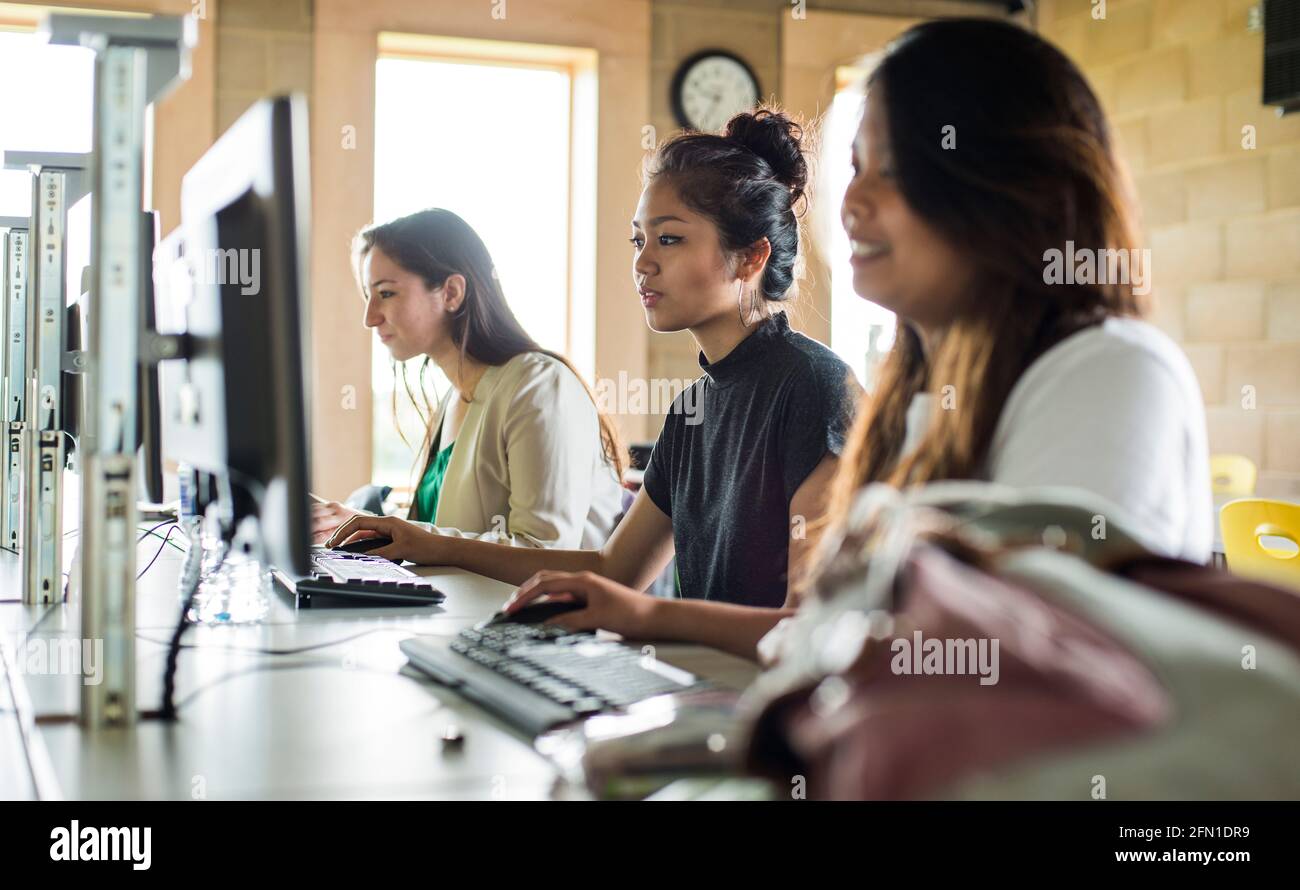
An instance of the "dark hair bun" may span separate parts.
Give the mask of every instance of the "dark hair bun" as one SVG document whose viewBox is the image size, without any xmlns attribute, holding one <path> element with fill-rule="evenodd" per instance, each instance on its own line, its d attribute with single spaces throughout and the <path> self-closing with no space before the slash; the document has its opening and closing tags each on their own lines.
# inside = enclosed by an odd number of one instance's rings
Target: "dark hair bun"
<svg viewBox="0 0 1300 890">
<path fill-rule="evenodd" d="M 800 213 L 795 208 L 802 198 L 805 210 L 810 165 L 804 154 L 804 129 L 782 112 L 763 108 L 733 116 L 721 134 L 684 130 L 659 147 L 646 169 L 647 179 L 670 177 L 679 197 L 688 207 L 712 221 L 717 227 L 721 248 L 731 256 L 748 249 L 761 239 L 768 239 L 771 251 L 763 270 L 761 290 L 764 299 L 781 302 L 790 296 L 799 248 Z"/>
<path fill-rule="evenodd" d="M 784 113 L 763 108 L 752 113 L 746 112 L 735 115 L 727 124 L 723 136 L 744 146 L 767 162 L 774 172 L 775 178 L 791 189 L 791 204 L 804 194 L 808 180 L 808 167 L 803 148 L 803 128 Z"/>
</svg>

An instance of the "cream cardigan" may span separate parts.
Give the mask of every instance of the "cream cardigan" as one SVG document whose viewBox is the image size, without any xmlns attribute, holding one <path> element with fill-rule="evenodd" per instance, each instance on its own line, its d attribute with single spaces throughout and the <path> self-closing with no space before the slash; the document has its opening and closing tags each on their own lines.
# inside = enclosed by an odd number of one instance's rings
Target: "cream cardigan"
<svg viewBox="0 0 1300 890">
<path fill-rule="evenodd" d="M 519 546 L 596 550 L 603 546 L 622 511 L 622 485 L 604 456 L 596 407 L 579 378 L 560 361 L 541 353 L 528 351 L 499 366 L 489 366 L 476 387 L 474 398 L 459 430 L 442 485 L 433 523 L 417 523 L 440 534 Z"/>
</svg>

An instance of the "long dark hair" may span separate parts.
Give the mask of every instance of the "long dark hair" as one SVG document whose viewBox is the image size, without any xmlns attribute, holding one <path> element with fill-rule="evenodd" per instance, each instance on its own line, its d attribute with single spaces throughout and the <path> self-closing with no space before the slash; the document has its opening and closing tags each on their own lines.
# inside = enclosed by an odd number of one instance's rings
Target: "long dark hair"
<svg viewBox="0 0 1300 890">
<path fill-rule="evenodd" d="M 575 375 L 596 405 L 594 393 L 565 356 L 540 347 L 518 321 L 506 301 L 491 257 L 482 239 L 460 216 L 446 209 L 431 208 L 361 230 L 353 241 L 354 266 L 360 282 L 362 260 L 375 247 L 407 271 L 420 276 L 429 290 L 440 287 L 451 274 L 461 274 L 466 281 L 465 297 L 458 311 L 451 316 L 451 336 L 463 356 L 467 355 L 486 365 L 500 366 L 521 353 L 535 352 L 550 356 L 565 365 Z M 420 370 L 420 390 L 423 409 L 413 394 L 404 363 L 398 363 L 402 385 L 426 428 L 417 457 L 416 467 L 426 467 L 441 416 L 424 388 L 424 371 L 431 359 L 426 356 Z M 597 412 L 604 456 L 621 481 L 628 460 L 614 423 L 607 415 Z M 395 385 L 392 404 L 395 423 L 397 416 L 397 389 Z M 410 445 L 398 424 L 399 435 Z"/>
<path fill-rule="evenodd" d="M 857 420 L 832 490 L 830 517 L 842 518 L 855 491 L 866 482 L 885 481 L 897 486 L 975 476 L 986 456 L 1001 411 L 1013 385 L 1032 360 L 1062 336 L 1109 316 L 1140 316 L 1144 309 L 1131 284 L 1046 284 L 1044 272 L 1045 251 L 1064 248 L 1067 240 L 1091 250 L 1137 248 L 1131 187 L 1116 155 L 1103 109 L 1078 68 L 1054 46 L 1018 26 L 993 20 L 949 19 L 915 25 L 889 46 L 867 85 L 882 92 L 898 186 L 908 205 L 970 262 L 976 281 L 933 353 L 927 359 L 916 331 L 904 323 Z M 936 410 L 927 433 L 909 456 L 900 456 L 909 402 L 922 389 L 953 385 L 957 396 L 954 410 Z M 943 146 L 944 134 L 956 138 L 956 148 Z"/>
</svg>

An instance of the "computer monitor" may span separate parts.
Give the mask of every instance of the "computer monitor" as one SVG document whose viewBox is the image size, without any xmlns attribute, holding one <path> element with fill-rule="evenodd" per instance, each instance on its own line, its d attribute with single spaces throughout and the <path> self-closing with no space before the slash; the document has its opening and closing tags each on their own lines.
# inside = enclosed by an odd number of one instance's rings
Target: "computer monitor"
<svg viewBox="0 0 1300 890">
<path fill-rule="evenodd" d="M 61 390 L 61 402 L 60 415 L 65 436 L 65 455 L 69 457 L 79 450 L 84 410 L 83 401 L 83 375 L 79 369 L 69 369 L 65 367 Z M 70 354 L 84 355 L 83 349 L 86 341 L 85 318 L 83 311 L 83 299 L 86 295 L 84 288 L 76 299 L 68 303 L 66 308 L 64 332 L 65 348 Z"/>
<path fill-rule="evenodd" d="M 146 354 L 142 348 L 137 368 L 138 401 L 136 415 L 137 439 L 139 454 L 138 466 L 141 472 L 141 490 L 146 500 L 153 504 L 160 504 L 164 501 L 163 486 L 163 461 L 161 435 L 161 405 L 159 365 Z M 144 275 L 141 282 L 139 316 L 142 335 L 157 331 L 157 313 L 153 275 Z M 141 214 L 141 268 L 148 269 L 152 266 L 158 235 L 158 222 L 156 212 L 144 210 Z"/>
<path fill-rule="evenodd" d="M 187 308 L 193 300 L 194 278 L 188 260 L 183 228 L 178 226 L 154 245 L 152 284 L 154 290 L 152 327 L 156 334 L 176 341 L 178 354 L 184 354 Z M 188 384 L 189 370 L 185 361 L 155 361 L 158 378 L 159 409 L 153 432 L 141 435 L 142 461 L 149 462 L 148 450 L 159 451 L 164 466 L 174 458 L 166 443 L 174 442 L 179 421 L 180 387 Z M 189 507 L 195 515 L 204 515 L 208 504 L 216 500 L 216 481 L 211 474 L 187 465 L 176 466 L 178 495 L 189 492 Z M 142 359 L 148 350 L 142 348 Z"/>
<path fill-rule="evenodd" d="M 94 303 L 90 293 L 93 280 L 93 266 L 89 266 L 94 195 L 86 193 L 71 203 L 67 210 L 65 222 L 65 261 L 66 309 L 63 329 L 65 350 L 79 359 L 75 364 L 64 363 L 60 384 L 60 426 L 64 433 L 63 442 L 65 460 L 70 468 L 80 466 L 81 456 L 78 452 L 84 452 L 82 438 L 87 424 L 86 403 L 89 384 L 85 375 L 87 355 L 85 351 L 89 342 L 89 312 Z"/>
<path fill-rule="evenodd" d="M 280 570 L 305 575 L 310 569 L 310 522 L 308 500 L 306 263 L 309 188 L 305 101 L 296 96 L 262 100 L 249 109 L 188 172 L 182 183 L 182 224 L 187 260 L 194 274 L 192 293 L 184 312 L 188 352 L 167 392 L 165 445 L 168 457 L 216 475 L 226 483 L 227 514 L 233 525 L 256 515 L 266 558 Z"/>
</svg>

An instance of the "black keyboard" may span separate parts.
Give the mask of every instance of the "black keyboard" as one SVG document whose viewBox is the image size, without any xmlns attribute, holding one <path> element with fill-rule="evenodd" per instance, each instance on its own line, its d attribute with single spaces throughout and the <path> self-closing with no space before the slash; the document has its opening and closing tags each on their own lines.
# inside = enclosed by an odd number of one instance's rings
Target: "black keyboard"
<svg viewBox="0 0 1300 890">
<path fill-rule="evenodd" d="M 450 641 L 418 637 L 405 640 L 400 646 L 415 666 L 534 736 L 553 726 L 605 712 L 621 710 L 641 700 L 664 694 L 701 690 L 708 686 L 695 676 L 622 643 L 597 639 L 593 633 L 575 633 L 551 626 L 508 623 L 484 624 L 465 630 Z"/>
<path fill-rule="evenodd" d="M 297 595 L 299 607 L 310 607 L 315 599 L 319 599 L 319 605 L 353 604 L 360 605 L 426 605 L 440 603 L 445 597 L 430 581 L 383 557 L 313 547 L 311 554 L 312 574 L 307 578 L 288 579 L 278 573 L 276 577 Z"/>
</svg>

